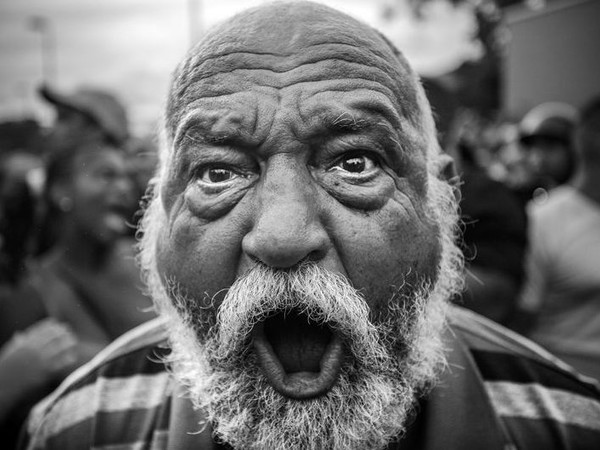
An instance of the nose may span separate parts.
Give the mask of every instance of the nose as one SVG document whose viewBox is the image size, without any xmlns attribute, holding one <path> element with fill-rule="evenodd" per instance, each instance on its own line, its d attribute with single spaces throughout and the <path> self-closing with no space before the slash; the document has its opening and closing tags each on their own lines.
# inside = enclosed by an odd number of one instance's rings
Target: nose
<svg viewBox="0 0 600 450">
<path fill-rule="evenodd" d="M 318 261 L 325 257 L 329 246 L 329 236 L 319 217 L 319 204 L 312 178 L 305 166 L 284 160 L 279 160 L 270 164 L 257 191 L 257 206 L 255 210 L 253 226 L 243 239 L 241 248 L 252 259 L 257 260 L 273 268 L 290 268 L 305 260 Z"/>
</svg>

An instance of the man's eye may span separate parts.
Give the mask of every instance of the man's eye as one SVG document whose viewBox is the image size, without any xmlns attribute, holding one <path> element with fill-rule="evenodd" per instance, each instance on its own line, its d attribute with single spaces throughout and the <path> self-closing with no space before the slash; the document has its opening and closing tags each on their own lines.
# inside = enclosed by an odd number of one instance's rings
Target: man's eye
<svg viewBox="0 0 600 450">
<path fill-rule="evenodd" d="M 363 155 L 354 155 L 356 156 L 346 157 L 340 160 L 334 167 L 353 174 L 359 174 L 372 171 L 377 165 L 375 161 L 371 158 L 367 156 Z"/>
<path fill-rule="evenodd" d="M 201 170 L 199 178 L 202 182 L 212 184 L 223 183 L 234 179 L 240 175 L 231 169 L 220 167 L 213 167 Z"/>
</svg>

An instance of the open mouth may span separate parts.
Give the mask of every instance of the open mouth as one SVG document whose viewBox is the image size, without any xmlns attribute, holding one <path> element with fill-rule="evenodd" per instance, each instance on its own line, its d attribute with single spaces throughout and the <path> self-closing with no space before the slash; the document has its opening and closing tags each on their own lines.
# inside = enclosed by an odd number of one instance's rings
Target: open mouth
<svg viewBox="0 0 600 450">
<path fill-rule="evenodd" d="M 110 203 L 106 207 L 104 218 L 104 222 L 107 227 L 114 232 L 119 233 L 124 233 L 127 229 L 127 218 L 129 211 L 125 204 L 118 203 Z"/>
<path fill-rule="evenodd" d="M 110 211 L 104 215 L 104 223 L 107 228 L 116 233 L 124 233 L 127 229 L 127 222 L 124 216 L 118 213 L 119 212 Z"/>
<path fill-rule="evenodd" d="M 339 373 L 344 353 L 342 339 L 330 326 L 313 321 L 297 310 L 278 313 L 257 324 L 253 331 L 253 347 L 267 380 L 280 393 L 291 398 L 304 399 L 323 395 L 334 385 Z"/>
</svg>

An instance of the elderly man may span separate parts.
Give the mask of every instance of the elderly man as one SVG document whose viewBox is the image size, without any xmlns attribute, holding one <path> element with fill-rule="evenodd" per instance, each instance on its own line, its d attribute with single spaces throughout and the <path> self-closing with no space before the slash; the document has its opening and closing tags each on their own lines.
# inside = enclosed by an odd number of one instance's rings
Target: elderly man
<svg viewBox="0 0 600 450">
<path fill-rule="evenodd" d="M 448 306 L 448 298 L 461 287 L 461 256 L 453 241 L 457 214 L 448 161 L 436 144 L 431 112 L 417 78 L 402 56 L 379 33 L 349 17 L 316 3 L 275 3 L 244 12 L 212 31 L 191 52 L 174 75 L 166 112 L 166 138 L 154 198 L 144 218 L 141 258 L 150 291 L 163 318 L 121 339 L 36 408 L 24 440 L 30 448 L 110 448 L 359 449 L 410 448 L 428 449 L 593 448 L 600 437 L 600 393 L 536 347 L 472 314 Z"/>
</svg>

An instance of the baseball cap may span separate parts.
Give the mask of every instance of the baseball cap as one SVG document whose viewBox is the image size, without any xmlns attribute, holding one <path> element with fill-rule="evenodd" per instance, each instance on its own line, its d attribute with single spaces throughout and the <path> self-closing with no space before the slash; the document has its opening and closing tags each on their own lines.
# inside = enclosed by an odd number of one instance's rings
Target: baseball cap
<svg viewBox="0 0 600 450">
<path fill-rule="evenodd" d="M 526 146 L 531 145 L 534 140 L 541 139 L 560 141 L 567 144 L 570 140 L 572 131 L 577 118 L 577 110 L 569 104 L 557 102 L 547 102 L 539 105 L 530 110 L 522 119 L 519 126 L 520 130 L 520 142 Z"/>
<path fill-rule="evenodd" d="M 66 107 L 77 111 L 83 114 L 95 122 L 115 144 L 123 144 L 129 136 L 127 116 L 125 109 L 121 102 L 112 94 L 100 89 L 88 87 L 81 87 L 69 94 L 60 92 L 47 85 L 42 85 L 39 91 L 43 98 L 54 105 Z"/>
</svg>

